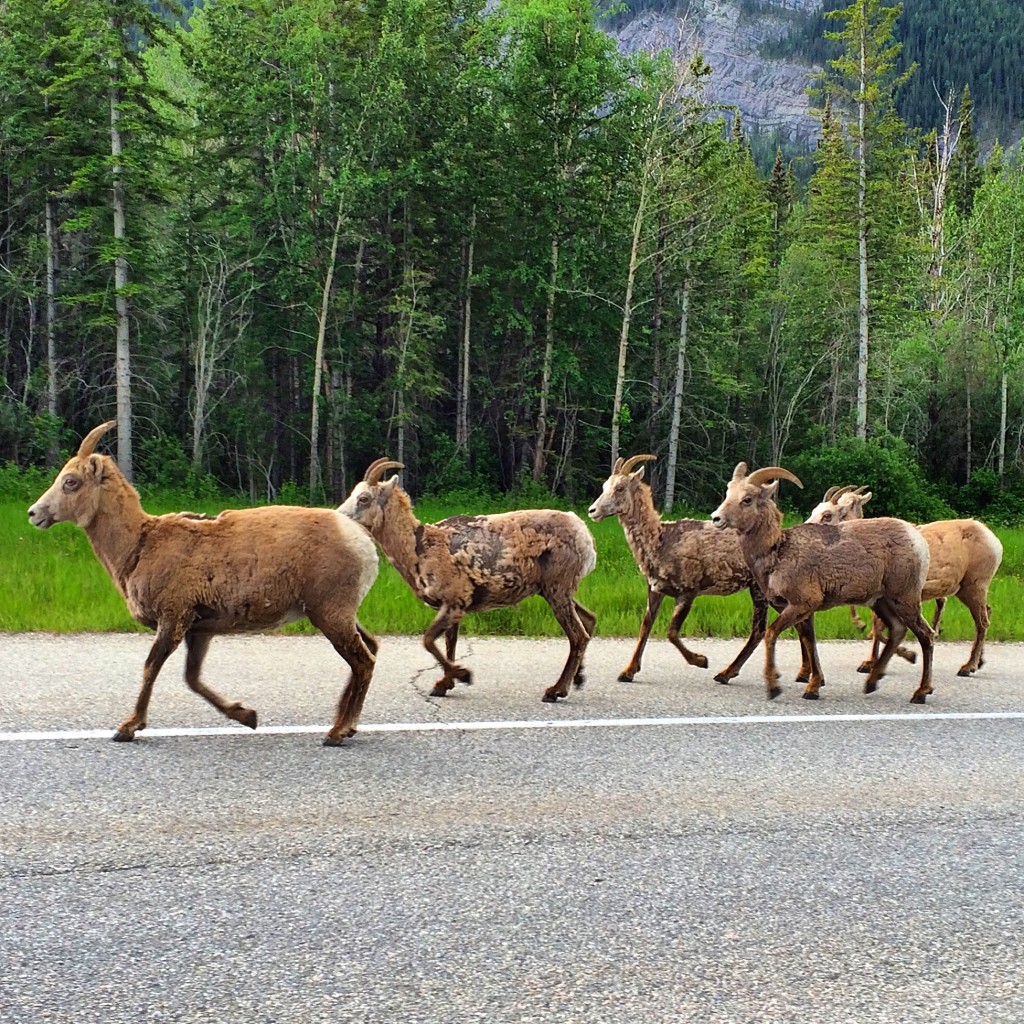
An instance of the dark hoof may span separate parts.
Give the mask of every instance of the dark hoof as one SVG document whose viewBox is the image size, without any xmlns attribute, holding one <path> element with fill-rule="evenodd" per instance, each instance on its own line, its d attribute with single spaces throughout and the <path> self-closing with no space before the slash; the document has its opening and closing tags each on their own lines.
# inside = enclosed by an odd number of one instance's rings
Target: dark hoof
<svg viewBox="0 0 1024 1024">
<path fill-rule="evenodd" d="M 910 698 L 910 703 L 923 705 L 926 704 L 926 696 L 922 694 L 915 694 Z"/>
<path fill-rule="evenodd" d="M 877 682 L 869 682 L 871 681 L 865 683 L 864 689 L 864 693 L 868 694 L 872 693 L 876 691 L 878 687 Z"/>
<path fill-rule="evenodd" d="M 561 697 L 561 695 L 553 693 L 545 692 L 542 698 L 542 702 L 551 703 L 557 703 Z"/>
<path fill-rule="evenodd" d="M 693 663 L 696 668 L 707 669 L 709 663 L 707 657 L 703 655 L 697 655 Z"/>
<path fill-rule="evenodd" d="M 802 673 L 796 676 L 794 682 L 801 684 L 805 684 L 809 682 L 809 676 Z"/>
<path fill-rule="evenodd" d="M 959 669 L 957 673 L 957 677 L 968 677 L 973 674 L 973 670 L 968 668 L 965 666 Z"/>
<path fill-rule="evenodd" d="M 777 686 L 774 686 L 767 689 L 767 699 L 770 701 L 775 699 L 781 695 L 782 691 L 781 687 Z"/>
<path fill-rule="evenodd" d="M 617 678 L 617 681 L 622 682 L 632 682 L 634 678 L 634 674 L 632 674 L 625 672 L 621 672 Z"/>
<path fill-rule="evenodd" d="M 322 741 L 322 745 L 326 747 L 339 747 L 343 746 L 345 737 L 339 737 L 328 734 Z"/>
<path fill-rule="evenodd" d="M 134 741 L 134 733 L 127 732 L 119 730 L 112 735 L 111 739 L 115 742 L 125 743 Z"/>
<path fill-rule="evenodd" d="M 467 669 L 461 668 L 453 671 L 453 678 L 457 681 L 467 686 L 473 685 L 473 679 L 471 671 Z"/>
<path fill-rule="evenodd" d="M 581 673 L 574 678 L 573 682 L 573 686 L 578 689 L 584 685 L 585 681 L 585 676 Z"/>
<path fill-rule="evenodd" d="M 723 673 L 719 673 L 714 676 L 714 680 L 719 683 L 724 685 L 728 685 L 730 681 L 731 677 L 727 676 Z"/>
<path fill-rule="evenodd" d="M 819 700 L 819 694 L 817 691 L 813 691 L 805 690 L 801 695 L 803 699 L 808 700 Z"/>
<path fill-rule="evenodd" d="M 865 662 L 857 667 L 856 671 L 862 674 L 866 674 L 870 672 L 872 666 L 871 662 Z"/>
<path fill-rule="evenodd" d="M 431 690 L 429 695 L 435 697 L 445 697 L 448 692 L 448 687 L 437 682 Z"/>
<path fill-rule="evenodd" d="M 243 709 L 237 720 L 243 725 L 253 730 L 257 728 L 258 721 L 257 712 L 252 709 Z"/>
<path fill-rule="evenodd" d="M 906 660 L 911 664 L 916 664 L 917 656 L 916 651 L 910 651 L 905 654 Z"/>
</svg>

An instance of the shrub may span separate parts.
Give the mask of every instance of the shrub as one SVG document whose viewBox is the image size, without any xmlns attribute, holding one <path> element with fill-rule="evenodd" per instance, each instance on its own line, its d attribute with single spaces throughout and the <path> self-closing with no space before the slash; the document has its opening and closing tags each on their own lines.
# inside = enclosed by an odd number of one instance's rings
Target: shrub
<svg viewBox="0 0 1024 1024">
<path fill-rule="evenodd" d="M 790 467 L 801 478 L 805 488 L 797 501 L 805 516 L 819 501 L 828 487 L 848 485 L 866 486 L 872 491 L 871 514 L 878 516 L 895 516 L 919 523 L 954 517 L 956 513 L 926 478 L 909 445 L 900 438 L 886 437 L 864 441 L 853 438 L 843 438 L 835 444 L 804 452 L 793 458 Z"/>
</svg>

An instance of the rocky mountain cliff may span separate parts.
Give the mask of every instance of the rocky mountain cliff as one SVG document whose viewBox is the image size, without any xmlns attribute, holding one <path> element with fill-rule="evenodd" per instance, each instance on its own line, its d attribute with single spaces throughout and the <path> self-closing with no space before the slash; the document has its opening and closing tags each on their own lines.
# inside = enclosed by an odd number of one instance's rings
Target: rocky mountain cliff
<svg viewBox="0 0 1024 1024">
<path fill-rule="evenodd" d="M 803 145 L 816 138 L 819 123 L 811 114 L 807 90 L 814 72 L 820 69 L 804 64 L 781 60 L 769 60 L 761 56 L 758 49 L 766 39 L 786 34 L 796 14 L 818 10 L 822 0 L 778 0 L 761 4 L 762 11 L 756 14 L 744 14 L 739 0 L 692 0 L 678 12 L 643 11 L 610 32 L 623 52 L 658 52 L 667 48 L 684 56 L 700 50 L 713 70 L 704 96 L 709 102 L 738 107 L 745 130 L 778 131 L 780 138 Z"/>
</svg>

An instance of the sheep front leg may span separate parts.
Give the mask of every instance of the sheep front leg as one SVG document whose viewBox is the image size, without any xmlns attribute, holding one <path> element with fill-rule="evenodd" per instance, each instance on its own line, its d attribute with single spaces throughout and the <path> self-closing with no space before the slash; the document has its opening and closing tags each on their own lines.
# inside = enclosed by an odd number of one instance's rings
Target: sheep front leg
<svg viewBox="0 0 1024 1024">
<path fill-rule="evenodd" d="M 472 683 L 472 675 L 470 671 L 453 660 L 459 625 L 463 614 L 461 610 L 443 604 L 423 638 L 423 645 L 431 654 L 442 668 L 443 676 L 434 683 L 430 696 L 444 697 L 457 680 L 469 685 Z M 443 632 L 446 636 L 446 645 L 448 656 L 443 655 L 435 642 Z"/>
<path fill-rule="evenodd" d="M 764 637 L 767 621 L 768 603 L 759 588 L 755 585 L 750 588 L 753 605 L 751 632 L 744 646 L 730 665 L 714 676 L 715 681 L 724 684 L 728 684 L 732 678 L 738 675 L 742 667 Z"/>
<path fill-rule="evenodd" d="M 642 620 L 637 644 L 630 661 L 618 676 L 618 682 L 631 682 L 641 667 L 642 656 L 665 595 L 648 587 L 647 608 Z"/>
<path fill-rule="evenodd" d="M 174 626 L 160 625 L 144 665 L 142 685 L 132 715 L 121 723 L 112 737 L 115 742 L 132 742 L 136 732 L 145 728 L 147 723 L 147 713 L 153 686 L 160 671 L 169 656 L 179 646 L 181 639 L 181 632 Z"/>
<path fill-rule="evenodd" d="M 584 606 L 577 600 L 574 599 L 573 603 L 576 612 L 582 623 L 587 634 L 588 640 L 593 638 L 596 627 L 596 615 Z M 573 680 L 573 686 L 577 688 L 581 687 L 585 681 L 583 669 L 583 662 L 582 657 Z"/>
<path fill-rule="evenodd" d="M 779 673 L 776 666 L 775 653 L 778 636 L 787 628 L 795 626 L 806 618 L 809 612 L 792 604 L 788 604 L 767 628 L 764 636 L 765 658 L 764 676 L 768 701 L 778 697 L 782 691 L 778 685 Z"/>
<path fill-rule="evenodd" d="M 213 705 L 224 716 L 254 730 L 258 724 L 256 711 L 236 702 L 229 703 L 201 682 L 200 676 L 201 668 L 210 644 L 213 634 L 191 629 L 185 636 L 187 652 L 185 671 L 185 681 L 190 689 Z"/>
</svg>

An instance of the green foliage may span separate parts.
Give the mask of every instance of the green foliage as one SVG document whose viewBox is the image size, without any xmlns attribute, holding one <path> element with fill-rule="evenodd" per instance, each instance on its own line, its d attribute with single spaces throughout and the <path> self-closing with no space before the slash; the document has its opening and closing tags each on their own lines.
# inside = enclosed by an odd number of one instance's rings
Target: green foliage
<svg viewBox="0 0 1024 1024">
<path fill-rule="evenodd" d="M 818 503 L 826 490 L 833 486 L 865 486 L 873 492 L 869 510 L 872 515 L 900 517 L 912 522 L 922 523 L 955 516 L 954 511 L 938 493 L 933 483 L 927 480 L 914 458 L 913 450 L 899 438 L 887 438 L 862 441 L 848 437 L 832 445 L 824 445 L 816 450 L 808 450 L 790 460 L 788 467 L 799 476 L 805 487 L 799 498 L 799 506 L 805 516 Z"/>
</svg>

